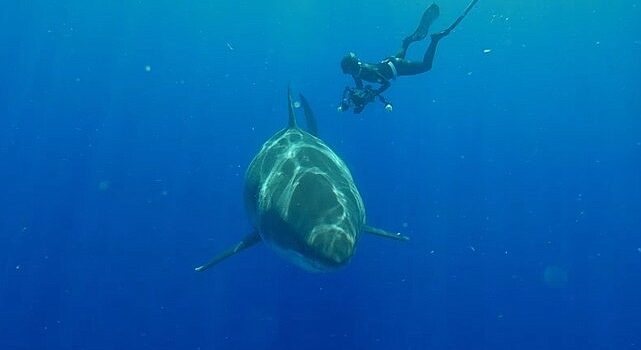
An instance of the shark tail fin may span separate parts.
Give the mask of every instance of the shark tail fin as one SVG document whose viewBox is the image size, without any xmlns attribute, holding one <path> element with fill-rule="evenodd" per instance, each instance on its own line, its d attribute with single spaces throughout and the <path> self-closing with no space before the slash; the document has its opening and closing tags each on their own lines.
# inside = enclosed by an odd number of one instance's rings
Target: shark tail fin
<svg viewBox="0 0 641 350">
<path fill-rule="evenodd" d="M 288 96 L 288 113 L 289 115 L 288 128 L 297 128 L 296 117 L 294 110 L 294 108 L 291 91 L 291 85 L 288 85 L 288 90 L 287 88 Z"/>
<path fill-rule="evenodd" d="M 301 94 L 299 95 L 301 103 L 301 104 L 303 108 L 306 121 L 307 127 L 309 133 L 315 136 L 318 136 L 318 132 L 317 123 L 313 112 L 306 98 Z"/>
<path fill-rule="evenodd" d="M 244 250 L 253 246 L 261 241 L 261 239 L 258 233 L 254 232 L 246 237 L 238 243 L 232 247 L 214 257 L 208 262 L 202 265 L 195 268 L 195 271 L 201 272 L 206 270 L 226 259 Z"/>
<path fill-rule="evenodd" d="M 363 226 L 363 231 L 367 233 L 375 235 L 386 238 L 402 241 L 409 241 L 410 238 L 401 234 L 402 233 L 394 233 L 386 231 L 381 229 L 366 225 Z"/>
</svg>

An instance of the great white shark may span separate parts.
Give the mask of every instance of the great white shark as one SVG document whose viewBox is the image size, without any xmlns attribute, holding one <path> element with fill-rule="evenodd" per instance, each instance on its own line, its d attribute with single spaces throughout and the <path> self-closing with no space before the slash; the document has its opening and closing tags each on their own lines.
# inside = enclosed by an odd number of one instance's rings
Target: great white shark
<svg viewBox="0 0 641 350">
<path fill-rule="evenodd" d="M 254 230 L 238 243 L 215 257 L 204 265 L 197 267 L 195 271 L 204 271 L 225 259 L 262 241 L 266 243 L 283 257 L 306 270 L 317 271 L 331 270 L 346 265 L 353 255 L 361 232 L 399 240 L 409 240 L 406 236 L 366 225 L 364 204 L 347 165 L 327 144 L 317 137 L 316 121 L 307 100 L 300 94 L 300 100 L 307 121 L 308 131 L 303 130 L 297 126 L 291 92 L 288 88 L 288 103 L 289 119 L 287 127 L 274 135 L 266 141 L 247 169 L 244 188 L 245 206 Z"/>
</svg>

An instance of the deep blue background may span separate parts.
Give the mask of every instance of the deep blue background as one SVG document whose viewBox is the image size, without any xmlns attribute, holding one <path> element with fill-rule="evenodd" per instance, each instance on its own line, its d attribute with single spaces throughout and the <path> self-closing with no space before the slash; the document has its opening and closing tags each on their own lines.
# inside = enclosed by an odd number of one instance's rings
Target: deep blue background
<svg viewBox="0 0 641 350">
<path fill-rule="evenodd" d="M 113 1 L 74 1 L 2 1 L 0 14 L 0 349 L 641 349 L 641 13 L 640 1 L 539 1 L 483 0 L 452 35 L 442 41 L 433 70 L 425 75 L 398 79 L 387 95 L 396 105 L 391 115 L 372 105 L 359 117 L 334 111 L 340 92 L 349 79 L 340 73 L 338 59 L 350 49 L 368 61 L 378 60 L 396 51 L 401 38 L 412 30 L 428 1 L 381 1 Z M 298 270 L 261 245 L 201 275 L 192 268 L 249 233 L 241 196 L 245 168 L 264 140 L 286 124 L 285 87 L 289 81 L 309 98 L 317 114 L 321 135 L 349 163 L 367 206 L 369 223 L 412 236 L 409 245 L 364 235 L 350 266 L 330 274 L 311 274 Z M 465 0 L 446 0 L 434 29 L 447 26 L 466 4 Z M 421 58 L 426 43 L 415 43 L 408 56 Z"/>
</svg>

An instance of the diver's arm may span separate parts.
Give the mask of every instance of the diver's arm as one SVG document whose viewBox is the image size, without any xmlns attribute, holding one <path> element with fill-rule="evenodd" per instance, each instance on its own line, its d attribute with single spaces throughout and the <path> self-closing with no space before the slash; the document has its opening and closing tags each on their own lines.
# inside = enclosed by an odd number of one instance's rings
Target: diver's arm
<svg viewBox="0 0 641 350">
<path fill-rule="evenodd" d="M 383 103 L 386 111 L 388 112 L 392 112 L 393 111 L 393 107 L 392 104 L 381 95 L 378 95 L 379 101 Z"/>
<path fill-rule="evenodd" d="M 355 76 L 353 76 L 353 77 L 356 87 L 361 88 L 363 87 L 363 80 Z"/>
<path fill-rule="evenodd" d="M 391 84 L 388 80 L 384 79 L 386 80 L 382 80 L 380 84 L 382 85 L 376 90 L 376 94 L 379 95 L 386 90 L 391 86 Z"/>
<path fill-rule="evenodd" d="M 343 94 L 342 92 L 342 97 L 341 99 L 343 100 L 347 98 L 351 90 L 347 85 L 344 89 Z"/>
<path fill-rule="evenodd" d="M 350 87 L 346 86 L 343 92 L 341 99 L 341 101 L 337 109 L 340 112 L 344 112 L 350 109 L 350 100 L 349 98 L 352 92 L 352 90 Z"/>
</svg>

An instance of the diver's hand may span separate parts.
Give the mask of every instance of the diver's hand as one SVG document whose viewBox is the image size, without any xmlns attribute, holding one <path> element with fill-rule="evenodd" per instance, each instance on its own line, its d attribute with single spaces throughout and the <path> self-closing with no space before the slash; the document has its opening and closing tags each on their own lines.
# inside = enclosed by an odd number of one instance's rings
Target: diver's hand
<svg viewBox="0 0 641 350">
<path fill-rule="evenodd" d="M 337 111 L 340 112 L 344 112 L 348 110 L 350 105 L 349 106 L 349 101 L 345 99 L 343 99 L 337 108 Z"/>
<path fill-rule="evenodd" d="M 385 108 L 386 112 L 391 112 L 393 111 L 393 107 L 392 105 L 388 103 L 388 104 L 385 105 Z"/>
</svg>

